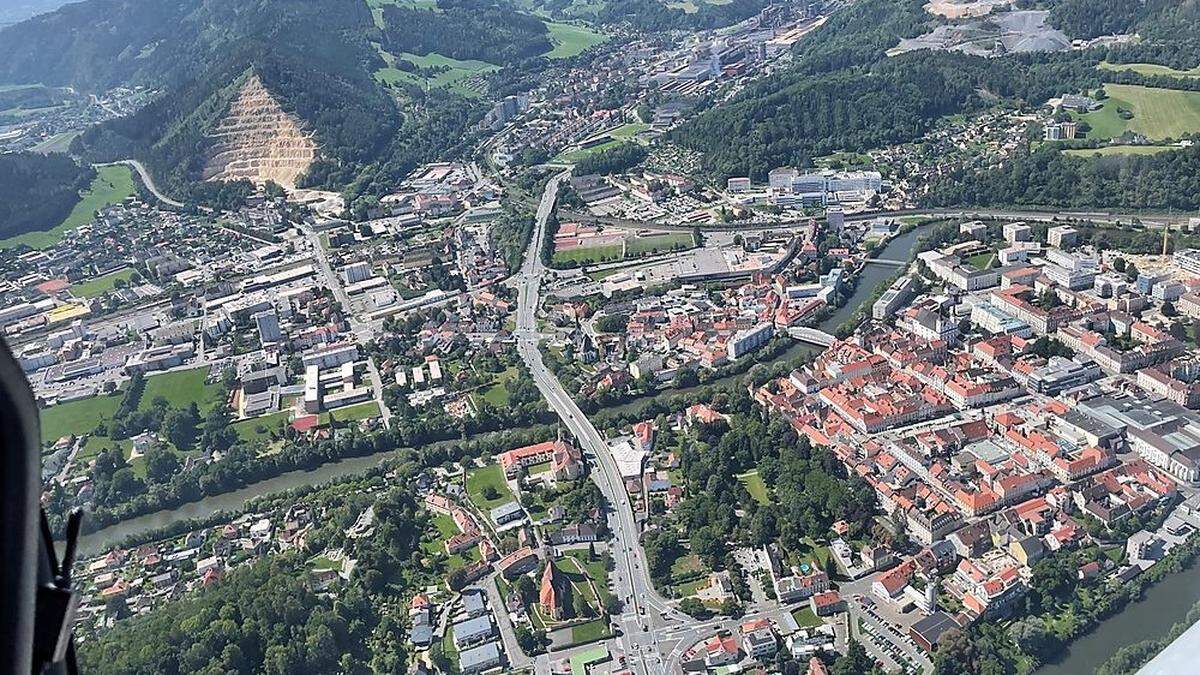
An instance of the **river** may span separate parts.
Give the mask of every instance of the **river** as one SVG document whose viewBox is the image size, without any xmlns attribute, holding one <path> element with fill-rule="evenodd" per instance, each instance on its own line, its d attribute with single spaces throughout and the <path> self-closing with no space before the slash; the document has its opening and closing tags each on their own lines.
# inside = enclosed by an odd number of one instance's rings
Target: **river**
<svg viewBox="0 0 1200 675">
<path fill-rule="evenodd" d="M 328 481 L 365 472 L 384 460 L 397 456 L 399 449 L 361 457 L 348 458 L 328 463 L 312 470 L 297 470 L 255 483 L 234 491 L 206 497 L 198 501 L 185 504 L 175 509 L 159 511 L 119 522 L 89 534 L 80 536 L 78 547 L 81 556 L 93 555 L 116 545 L 129 536 L 165 527 L 180 520 L 205 518 L 219 511 L 237 511 L 248 501 L 263 495 L 285 491 L 302 486 L 319 485 Z"/>
<path fill-rule="evenodd" d="M 871 299 L 876 288 L 892 279 L 899 271 L 898 267 L 880 264 L 868 264 L 861 272 L 854 292 L 848 300 L 816 327 L 831 334 L 856 312 L 860 305 Z M 877 258 L 907 261 L 915 249 L 920 235 L 930 226 L 925 225 L 891 239 Z M 747 373 L 737 373 L 691 387 L 665 390 L 660 394 L 670 396 L 690 393 L 709 386 L 722 386 L 741 381 Z M 788 361 L 804 354 L 816 351 L 818 347 L 797 341 L 775 358 L 775 362 Z M 606 407 L 606 411 L 617 414 L 633 411 L 645 404 L 649 397 L 643 397 L 614 406 Z"/>
<path fill-rule="evenodd" d="M 1184 619 L 1189 610 L 1200 598 L 1200 575 L 1194 565 L 1164 579 L 1147 590 L 1141 600 L 1126 606 L 1121 612 L 1100 624 L 1091 632 L 1072 643 L 1065 651 L 1063 659 L 1057 663 L 1041 667 L 1034 675 L 1080 675 L 1093 672 L 1120 648 L 1143 640 L 1160 638 L 1166 635 L 1174 624 Z"/>
<path fill-rule="evenodd" d="M 303 486 L 316 485 L 335 479 L 364 472 L 384 460 L 394 456 L 398 450 L 384 453 L 345 459 L 329 463 L 310 471 L 297 470 L 247 486 L 238 490 L 208 497 L 178 507 L 125 520 L 81 537 L 78 547 L 81 555 L 95 554 L 115 545 L 129 536 L 165 527 L 180 520 L 205 518 L 219 511 L 237 511 L 249 500 L 259 496 Z M 870 299 L 876 287 L 892 278 L 898 270 L 893 266 L 871 264 L 864 267 L 854 292 L 847 302 L 819 325 L 821 329 L 831 332 L 854 313 L 860 304 Z M 898 236 L 889 242 L 879 258 L 908 260 L 923 227 Z M 816 348 L 797 341 L 779 356 L 777 360 L 789 360 Z M 745 376 L 738 373 L 708 384 L 724 384 Z M 640 399 L 615 407 L 619 409 L 641 405 L 646 399 Z M 693 388 L 669 391 L 685 394 Z"/>
</svg>

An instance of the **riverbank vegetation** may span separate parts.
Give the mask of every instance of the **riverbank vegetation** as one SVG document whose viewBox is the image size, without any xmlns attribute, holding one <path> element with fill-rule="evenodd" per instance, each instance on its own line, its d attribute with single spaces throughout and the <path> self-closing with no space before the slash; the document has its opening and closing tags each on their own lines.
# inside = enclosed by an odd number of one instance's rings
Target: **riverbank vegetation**
<svg viewBox="0 0 1200 675">
<path fill-rule="evenodd" d="M 1034 564 L 1026 601 L 1006 627 L 993 622 L 979 622 L 964 631 L 957 632 L 940 645 L 935 658 L 935 675 L 957 675 L 965 672 L 1030 673 L 1039 666 L 1061 656 L 1066 645 L 1094 629 L 1106 619 L 1118 613 L 1130 603 L 1139 600 L 1146 589 L 1171 574 L 1179 573 L 1191 567 L 1200 551 L 1200 537 L 1193 537 L 1172 551 L 1155 565 L 1128 582 L 1114 583 L 1103 577 L 1092 581 L 1082 581 L 1077 578 L 1077 569 L 1089 562 L 1108 563 L 1104 551 L 1098 546 L 1086 547 L 1077 551 L 1061 550 Z M 1173 504 L 1161 506 L 1143 522 L 1146 529 L 1156 529 Z"/>
<path fill-rule="evenodd" d="M 407 595 L 415 588 L 439 581 L 431 570 L 420 563 L 419 542 L 429 519 L 406 486 L 415 474 L 411 466 L 397 477 L 396 487 L 375 495 L 329 496 L 321 501 L 322 518 L 299 550 L 269 557 L 229 571 L 220 582 L 166 603 L 149 614 L 124 619 L 108 631 L 80 646 L 79 659 L 84 671 L 101 674 L 210 672 L 317 673 L 359 674 L 373 672 L 403 672 L 408 658 L 404 629 L 407 619 Z M 326 547 L 341 548 L 358 563 L 350 580 L 335 580 L 337 593 L 320 592 L 307 567 L 307 559 Z M 349 525 L 367 507 L 374 508 L 375 526 L 372 536 L 352 539 L 345 534 Z"/>
</svg>

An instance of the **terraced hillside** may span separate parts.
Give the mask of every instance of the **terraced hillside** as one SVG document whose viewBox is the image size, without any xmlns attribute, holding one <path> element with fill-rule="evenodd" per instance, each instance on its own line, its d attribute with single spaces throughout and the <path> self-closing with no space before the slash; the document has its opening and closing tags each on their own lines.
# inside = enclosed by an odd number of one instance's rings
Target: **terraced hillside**
<svg viewBox="0 0 1200 675">
<path fill-rule="evenodd" d="M 202 179 L 226 181 L 246 179 L 259 184 L 272 181 L 287 188 L 293 188 L 315 159 L 318 147 L 311 134 L 302 127 L 300 120 L 285 111 L 271 94 L 257 75 L 251 75 L 241 86 L 231 103 L 228 111 L 208 135 L 214 142 L 209 151 L 202 174 Z"/>
</svg>

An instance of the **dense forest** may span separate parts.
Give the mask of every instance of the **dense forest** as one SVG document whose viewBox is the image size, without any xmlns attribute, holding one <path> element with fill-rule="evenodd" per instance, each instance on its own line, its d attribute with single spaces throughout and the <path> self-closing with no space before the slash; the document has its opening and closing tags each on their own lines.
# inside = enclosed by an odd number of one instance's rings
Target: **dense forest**
<svg viewBox="0 0 1200 675">
<path fill-rule="evenodd" d="M 0 154 L 0 238 L 31 231 L 50 229 L 58 225 L 66 218 L 80 198 L 79 192 L 88 186 L 96 174 L 90 166 L 80 166 L 68 158 L 60 155 L 46 155 L 31 153 Z"/>
<path fill-rule="evenodd" d="M 239 672 L 356 674 L 374 672 L 405 672 L 403 617 L 389 606 L 426 578 L 414 562 L 425 520 L 409 491 L 397 487 L 374 501 L 376 524 L 373 536 L 350 541 L 343 533 L 366 504 L 356 503 L 332 509 L 308 538 L 313 543 L 344 546 L 358 562 L 352 579 L 335 596 L 316 592 L 310 583 L 304 559 L 298 552 L 274 556 L 234 570 L 213 586 L 165 604 L 149 615 L 126 619 L 100 637 L 80 647 L 79 660 L 84 672 L 159 675 Z"/>
<path fill-rule="evenodd" d="M 384 7 L 384 46 L 393 53 L 408 52 L 424 55 L 434 52 L 457 59 L 475 59 L 499 65 L 534 57 L 552 50 L 546 25 L 540 18 L 514 11 L 508 7 L 483 0 L 439 0 L 436 10 L 393 5 Z"/>
<path fill-rule="evenodd" d="M 1096 0 L 1058 0 L 1050 4 L 1050 23 L 1073 38 L 1089 39 L 1105 35 L 1135 33 L 1142 23 L 1151 17 L 1155 17 L 1165 8 L 1179 4 L 1170 0 L 1118 0 L 1114 2 L 1100 2 Z"/>
<path fill-rule="evenodd" d="M 578 162 L 575 167 L 575 175 L 581 175 L 598 174 L 607 175 L 626 171 L 643 161 L 647 156 L 648 152 L 646 148 L 636 143 L 623 143 L 613 147 L 587 156 Z"/>
<path fill-rule="evenodd" d="M 1141 209 L 1175 209 L 1192 210 L 1200 208 L 1200 147 L 1193 147 L 1146 156 L 1134 155 L 1083 158 L 1066 156 L 1053 146 L 1038 151 L 1020 154 L 997 169 L 980 173 L 961 171 L 947 175 L 935 183 L 925 203 L 930 206 L 963 205 L 1031 205 L 1075 208 L 1080 207 Z"/>
<path fill-rule="evenodd" d="M 723 3 L 695 2 L 691 11 L 656 0 L 610 0 L 604 2 L 595 14 L 594 21 L 605 24 L 626 24 L 640 30 L 654 31 L 677 30 L 703 30 L 734 24 L 757 14 L 769 3 L 764 0 L 740 0 Z"/>
</svg>

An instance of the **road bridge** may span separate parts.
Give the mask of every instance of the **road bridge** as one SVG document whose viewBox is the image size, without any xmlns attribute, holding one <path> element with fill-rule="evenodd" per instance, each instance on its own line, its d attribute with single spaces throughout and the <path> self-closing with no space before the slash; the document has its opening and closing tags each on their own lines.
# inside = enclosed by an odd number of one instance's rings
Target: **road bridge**
<svg viewBox="0 0 1200 675">
<path fill-rule="evenodd" d="M 824 347 L 829 347 L 837 340 L 834 336 L 821 330 L 810 327 L 792 327 L 787 331 L 790 336 L 800 341 Z"/>
</svg>

